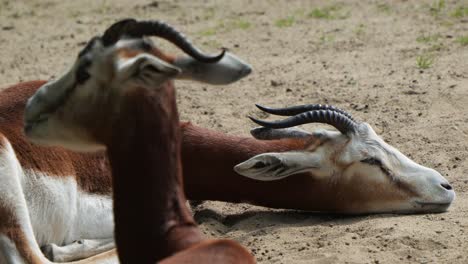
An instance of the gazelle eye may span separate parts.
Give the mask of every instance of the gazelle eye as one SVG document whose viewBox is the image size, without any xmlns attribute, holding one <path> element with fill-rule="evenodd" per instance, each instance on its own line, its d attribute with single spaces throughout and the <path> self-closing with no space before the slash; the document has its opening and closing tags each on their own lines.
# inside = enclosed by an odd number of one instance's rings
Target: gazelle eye
<svg viewBox="0 0 468 264">
<path fill-rule="evenodd" d="M 372 165 L 381 166 L 382 166 L 382 162 L 379 159 L 375 158 L 367 158 L 360 161 L 360 162 Z"/>
<path fill-rule="evenodd" d="M 382 163 L 382 161 L 376 158 L 367 158 L 360 161 L 360 162 L 375 166 L 378 166 L 382 172 L 391 178 L 394 182 L 398 180 L 394 177 L 394 176 L 393 172 Z"/>
<path fill-rule="evenodd" d="M 146 39 L 142 40 L 139 44 L 140 44 L 140 48 L 145 51 L 149 51 L 153 48 L 153 44 L 150 40 Z"/>
<path fill-rule="evenodd" d="M 81 84 L 88 80 L 90 78 L 90 74 L 87 71 L 87 70 L 91 64 L 91 61 L 87 59 L 81 62 L 81 63 L 78 67 L 76 73 L 76 82 L 79 84 Z"/>
<path fill-rule="evenodd" d="M 83 83 L 90 78 L 90 74 L 85 70 L 80 70 L 82 71 L 78 71 L 76 75 L 76 80 L 78 84 L 82 84 Z"/>
</svg>

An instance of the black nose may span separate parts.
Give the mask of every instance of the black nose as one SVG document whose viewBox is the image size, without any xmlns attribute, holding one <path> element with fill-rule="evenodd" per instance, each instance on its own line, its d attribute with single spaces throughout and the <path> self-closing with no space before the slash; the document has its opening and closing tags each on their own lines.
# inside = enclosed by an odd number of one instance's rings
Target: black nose
<svg viewBox="0 0 468 264">
<path fill-rule="evenodd" d="M 452 190 L 453 189 L 451 185 L 447 183 L 441 183 L 441 186 L 447 190 Z"/>
</svg>

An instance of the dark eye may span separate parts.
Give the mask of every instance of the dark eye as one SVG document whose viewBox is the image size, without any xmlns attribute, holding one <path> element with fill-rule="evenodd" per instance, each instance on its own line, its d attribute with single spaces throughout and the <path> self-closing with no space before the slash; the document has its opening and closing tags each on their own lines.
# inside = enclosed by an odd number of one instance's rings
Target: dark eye
<svg viewBox="0 0 468 264">
<path fill-rule="evenodd" d="M 367 158 L 360 161 L 360 162 L 369 164 L 371 165 L 382 166 L 382 163 L 379 159 L 375 158 Z"/>
<path fill-rule="evenodd" d="M 83 83 L 90 78 L 90 74 L 85 70 L 79 70 L 78 72 L 77 70 L 76 76 L 76 80 L 78 84 L 82 84 Z"/>
<path fill-rule="evenodd" d="M 77 69 L 76 74 L 76 82 L 79 84 L 81 84 L 88 80 L 90 78 L 90 74 L 87 71 L 87 70 L 91 64 L 91 61 L 86 59 L 84 59 L 81 63 Z"/>
<path fill-rule="evenodd" d="M 153 46 L 152 42 L 150 40 L 146 39 L 144 39 L 144 40 L 140 42 L 140 48 L 145 51 L 149 51 L 152 50 Z"/>
</svg>

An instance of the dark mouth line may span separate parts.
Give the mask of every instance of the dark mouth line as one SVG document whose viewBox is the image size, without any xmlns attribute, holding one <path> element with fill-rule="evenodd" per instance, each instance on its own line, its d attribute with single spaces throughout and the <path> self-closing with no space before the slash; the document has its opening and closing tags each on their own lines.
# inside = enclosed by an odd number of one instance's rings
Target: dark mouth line
<svg viewBox="0 0 468 264">
<path fill-rule="evenodd" d="M 417 204 L 424 206 L 447 206 L 451 204 L 452 203 L 438 203 L 422 202 L 416 201 Z"/>
</svg>

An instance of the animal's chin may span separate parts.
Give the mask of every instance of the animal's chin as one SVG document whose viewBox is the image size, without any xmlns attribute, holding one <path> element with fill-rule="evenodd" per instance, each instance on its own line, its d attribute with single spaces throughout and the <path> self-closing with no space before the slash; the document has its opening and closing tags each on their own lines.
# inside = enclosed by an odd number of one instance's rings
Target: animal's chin
<svg viewBox="0 0 468 264">
<path fill-rule="evenodd" d="M 34 119 L 26 119 L 24 122 L 24 127 L 23 127 L 25 135 L 29 137 L 29 135 L 33 136 L 41 126 L 43 126 L 48 122 L 51 115 L 50 113 L 43 113 L 39 115 L 36 115 Z"/>
<path fill-rule="evenodd" d="M 415 201 L 415 203 L 418 207 L 421 212 L 428 212 L 439 213 L 447 211 L 451 204 L 451 202 L 431 202 Z"/>
<path fill-rule="evenodd" d="M 24 134 L 29 141 L 36 145 L 47 147 L 60 147 L 77 152 L 96 152 L 104 150 L 105 146 L 93 140 L 86 134 L 77 134 L 69 130 L 65 130 L 48 125 L 48 119 L 42 119 L 39 121 L 33 121 L 25 122 L 24 129 Z M 57 131 L 61 131 L 61 133 L 56 133 Z"/>
<path fill-rule="evenodd" d="M 43 139 L 39 136 L 40 133 L 38 132 L 39 128 L 39 126 L 44 124 L 47 120 L 48 119 L 40 119 L 42 120 L 26 121 L 25 122 L 23 130 L 25 135 L 28 139 L 30 141 L 34 143 L 42 144 Z"/>
<path fill-rule="evenodd" d="M 32 143 L 39 146 L 50 147 L 55 147 L 56 145 L 52 143 L 49 139 L 43 137 L 36 133 L 36 131 L 32 130 L 28 132 L 25 129 L 25 134 L 27 139 Z"/>
</svg>

